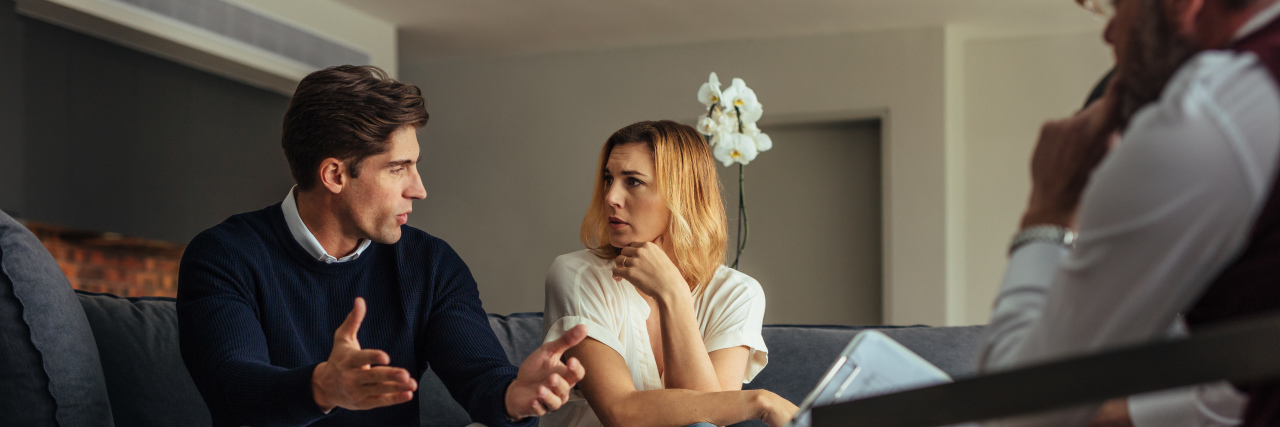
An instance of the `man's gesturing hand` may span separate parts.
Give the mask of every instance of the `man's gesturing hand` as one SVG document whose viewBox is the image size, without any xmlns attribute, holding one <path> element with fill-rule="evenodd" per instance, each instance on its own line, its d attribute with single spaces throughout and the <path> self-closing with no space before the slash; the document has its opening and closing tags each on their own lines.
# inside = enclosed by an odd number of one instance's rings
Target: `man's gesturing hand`
<svg viewBox="0 0 1280 427">
<path fill-rule="evenodd" d="M 418 384 L 404 368 L 374 365 L 386 365 L 390 363 L 389 355 L 381 350 L 362 350 L 356 336 L 366 311 L 365 299 L 357 297 L 353 309 L 335 332 L 334 346 L 328 361 L 320 363 L 314 370 L 311 384 L 314 400 L 325 413 L 335 407 L 356 410 L 370 409 L 402 403 L 411 400 Z"/>
<path fill-rule="evenodd" d="M 505 398 L 507 414 L 510 418 L 517 419 L 533 416 L 541 416 L 558 409 L 568 400 L 570 391 L 585 375 L 585 369 L 576 358 L 569 358 L 566 363 L 561 361 L 562 354 L 582 341 L 587 335 L 585 325 L 578 325 L 568 331 L 559 339 L 545 344 L 531 354 L 520 366 L 517 379 L 508 386 Z"/>
</svg>

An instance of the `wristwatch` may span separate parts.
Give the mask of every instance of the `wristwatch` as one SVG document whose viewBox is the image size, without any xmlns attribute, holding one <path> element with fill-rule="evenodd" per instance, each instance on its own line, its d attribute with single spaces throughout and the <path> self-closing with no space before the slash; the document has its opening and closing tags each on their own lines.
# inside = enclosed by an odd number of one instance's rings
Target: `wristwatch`
<svg viewBox="0 0 1280 427">
<path fill-rule="evenodd" d="M 1024 228 L 1014 235 L 1009 247 L 1009 254 L 1012 255 L 1012 253 L 1022 246 L 1034 242 L 1045 242 L 1057 244 L 1068 248 L 1072 248 L 1077 237 L 1077 233 L 1070 229 L 1055 225 L 1036 225 Z"/>
</svg>

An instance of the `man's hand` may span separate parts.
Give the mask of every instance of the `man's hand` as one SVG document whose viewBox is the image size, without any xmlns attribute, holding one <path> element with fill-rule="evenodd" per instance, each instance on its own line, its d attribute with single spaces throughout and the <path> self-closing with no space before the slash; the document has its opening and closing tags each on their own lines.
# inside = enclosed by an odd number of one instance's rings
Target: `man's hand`
<svg viewBox="0 0 1280 427">
<path fill-rule="evenodd" d="M 313 397 L 321 410 L 327 412 L 335 407 L 356 410 L 370 409 L 402 403 L 411 400 L 418 384 L 404 368 L 374 365 L 386 365 L 390 363 L 389 355 L 380 350 L 362 350 L 357 339 L 357 333 L 366 311 L 365 299 L 357 297 L 353 309 L 335 332 L 334 347 L 328 360 L 319 364 L 313 372 L 312 383 Z"/>
<path fill-rule="evenodd" d="M 1075 228 L 1075 217 L 1081 196 L 1093 170 L 1099 164 L 1119 138 L 1120 119 L 1116 109 L 1116 91 L 1114 83 L 1102 98 L 1070 118 L 1044 123 L 1031 162 L 1032 193 L 1020 227 L 1024 228 L 1035 225 L 1056 225 L 1068 228 Z"/>
<path fill-rule="evenodd" d="M 567 363 L 561 361 L 562 353 L 578 344 L 587 336 L 585 325 L 579 325 L 567 331 L 559 339 L 545 344 L 531 354 L 520 366 L 517 379 L 508 386 L 505 398 L 505 404 L 508 418 L 519 419 L 532 416 L 541 416 L 558 409 L 568 400 L 570 391 L 585 375 L 585 369 L 576 358 L 568 358 Z"/>
</svg>

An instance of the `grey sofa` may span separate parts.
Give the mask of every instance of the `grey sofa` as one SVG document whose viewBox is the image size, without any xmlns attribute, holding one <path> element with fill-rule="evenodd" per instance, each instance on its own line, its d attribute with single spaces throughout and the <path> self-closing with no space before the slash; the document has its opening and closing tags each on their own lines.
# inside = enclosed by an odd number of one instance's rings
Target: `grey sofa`
<svg viewBox="0 0 1280 427">
<path fill-rule="evenodd" d="M 177 326 L 173 300 L 168 298 L 123 298 L 105 294 L 76 292 L 93 331 L 116 426 L 209 425 L 209 415 L 182 363 L 177 346 Z M 865 328 L 844 326 L 772 325 L 765 327 L 764 336 L 770 351 L 770 363 L 747 388 L 771 390 L 798 404 L 851 338 Z M 877 327 L 955 377 L 971 375 L 980 327 Z M 518 363 L 540 345 L 542 313 L 519 313 L 507 316 L 490 315 L 490 323 L 513 363 Z M 420 399 L 423 426 L 464 426 L 471 420 L 429 370 L 421 380 Z"/>
<path fill-rule="evenodd" d="M 185 368 L 178 350 L 175 304 L 173 298 L 123 298 L 112 295 L 73 291 L 51 256 L 27 230 L 0 211 L 0 425 L 41 426 L 45 425 L 196 426 L 212 424 L 209 413 Z M 769 389 L 798 404 L 854 334 L 866 328 L 842 326 L 766 325 L 763 335 L 770 351 L 770 363 L 747 388 Z M 972 374 L 980 327 L 915 327 L 876 327 L 952 375 L 960 377 Z M 507 316 L 489 315 L 490 323 L 512 362 L 517 364 L 540 345 L 541 313 L 520 313 Z M 420 382 L 421 423 L 425 426 L 463 426 L 470 420 L 429 369 Z"/>
<path fill-rule="evenodd" d="M 902 327 L 884 326 L 866 327 L 823 325 L 766 325 L 763 334 L 769 353 L 769 363 L 752 382 L 743 387 L 747 389 L 768 389 L 798 405 L 833 363 L 840 352 L 857 333 L 866 329 L 878 329 L 956 378 L 971 376 L 975 371 L 977 348 L 982 326 L 950 327 L 908 326 Z M 507 316 L 489 315 L 490 323 L 513 364 L 523 360 L 540 345 L 542 313 L 519 313 Z M 441 385 L 428 370 L 422 382 L 422 426 L 457 426 L 466 424 L 469 420 L 462 408 L 451 400 Z M 763 422 L 751 421 L 739 425 L 763 426 Z"/>
</svg>

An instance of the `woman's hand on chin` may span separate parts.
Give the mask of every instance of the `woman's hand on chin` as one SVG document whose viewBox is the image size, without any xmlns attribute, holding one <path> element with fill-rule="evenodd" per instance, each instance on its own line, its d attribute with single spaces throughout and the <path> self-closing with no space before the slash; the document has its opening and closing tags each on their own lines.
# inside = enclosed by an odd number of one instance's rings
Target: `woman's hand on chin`
<svg viewBox="0 0 1280 427">
<path fill-rule="evenodd" d="M 660 245 L 652 242 L 637 242 L 621 248 L 620 254 L 614 261 L 613 277 L 625 279 L 634 285 L 641 293 L 661 301 L 670 296 L 679 295 L 677 292 L 689 293 L 689 287 L 678 269 L 670 259 Z"/>
</svg>

